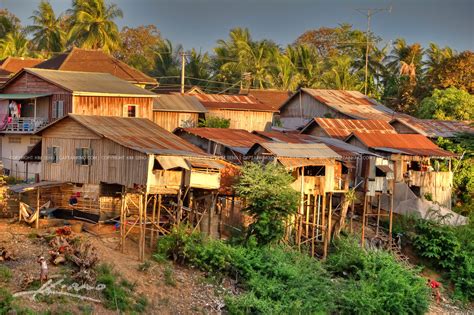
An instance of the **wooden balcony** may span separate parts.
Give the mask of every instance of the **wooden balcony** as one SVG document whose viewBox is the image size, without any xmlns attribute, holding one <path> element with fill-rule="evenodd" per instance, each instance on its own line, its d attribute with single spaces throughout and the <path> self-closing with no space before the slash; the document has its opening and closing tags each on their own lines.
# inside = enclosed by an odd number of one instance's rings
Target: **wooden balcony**
<svg viewBox="0 0 474 315">
<path fill-rule="evenodd" d="M 4 131 L 11 133 L 32 133 L 48 124 L 48 119 L 40 117 L 35 118 L 31 117 L 23 117 L 19 118 L 12 118 L 12 120 L 6 124 Z"/>
</svg>

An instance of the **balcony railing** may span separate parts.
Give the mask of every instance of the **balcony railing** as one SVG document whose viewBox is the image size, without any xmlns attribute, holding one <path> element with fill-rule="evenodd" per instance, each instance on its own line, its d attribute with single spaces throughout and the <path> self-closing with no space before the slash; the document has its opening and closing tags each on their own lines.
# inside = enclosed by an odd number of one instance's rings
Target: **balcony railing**
<svg viewBox="0 0 474 315">
<path fill-rule="evenodd" d="M 4 131 L 8 132 L 17 133 L 24 133 L 33 132 L 44 126 L 48 124 L 48 119 L 40 117 L 35 118 L 31 117 L 23 117 L 19 118 L 12 118 L 11 121 L 7 122 L 6 126 Z"/>
</svg>

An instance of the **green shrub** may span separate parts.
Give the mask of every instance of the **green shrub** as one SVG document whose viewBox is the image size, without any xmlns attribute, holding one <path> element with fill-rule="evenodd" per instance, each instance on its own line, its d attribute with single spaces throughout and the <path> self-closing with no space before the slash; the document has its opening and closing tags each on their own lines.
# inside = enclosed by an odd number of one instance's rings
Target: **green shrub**
<svg viewBox="0 0 474 315">
<path fill-rule="evenodd" d="M 98 267 L 98 271 L 97 284 L 104 284 L 105 288 L 102 292 L 105 299 L 105 306 L 110 309 L 113 309 L 123 311 L 127 311 L 132 301 L 130 297 L 130 293 L 124 287 L 120 285 L 116 276 L 112 271 L 112 266 L 105 264 L 103 264 Z"/>
<path fill-rule="evenodd" d="M 0 283 L 2 282 L 6 283 L 9 282 L 12 277 L 12 273 L 10 269 L 8 267 L 1 265 L 0 266 Z"/>
<path fill-rule="evenodd" d="M 5 288 L 0 287 L 0 314 L 6 314 L 13 310 L 12 304 L 14 299 L 11 293 Z"/>
<path fill-rule="evenodd" d="M 326 267 L 336 278 L 336 291 L 340 293 L 336 295 L 337 313 L 352 314 L 424 314 L 429 306 L 429 291 L 424 280 L 414 272 L 397 263 L 393 256 L 388 253 L 380 251 L 370 251 L 366 252 L 359 247 L 357 242 L 351 239 L 342 239 L 335 246 L 335 251 L 330 254 L 326 263 Z"/>
<path fill-rule="evenodd" d="M 205 119 L 200 119 L 198 125 L 199 127 L 216 128 L 230 128 L 230 119 L 227 119 L 219 117 L 214 117 L 210 116 Z"/>
<path fill-rule="evenodd" d="M 183 230 L 176 230 L 159 240 L 157 257 L 178 258 L 177 261 L 194 266 L 204 271 L 226 275 L 237 280 L 239 285 L 244 289 L 244 293 L 236 296 L 228 295 L 225 299 L 227 309 L 230 314 L 304 314 L 327 313 L 403 313 L 420 314 L 426 311 L 428 303 L 428 289 L 424 281 L 413 272 L 406 269 L 397 263 L 390 254 L 371 252 L 367 254 L 359 248 L 357 243 L 348 241 L 341 242 L 325 264 L 315 259 L 291 249 L 278 246 L 232 246 L 221 241 L 209 240 L 196 233 Z"/>
</svg>

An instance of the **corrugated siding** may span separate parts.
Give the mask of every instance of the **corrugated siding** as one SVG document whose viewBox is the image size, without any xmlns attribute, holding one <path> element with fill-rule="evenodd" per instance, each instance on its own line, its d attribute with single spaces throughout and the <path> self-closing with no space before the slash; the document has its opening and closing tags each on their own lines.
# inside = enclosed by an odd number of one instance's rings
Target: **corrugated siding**
<svg viewBox="0 0 474 315">
<path fill-rule="evenodd" d="M 169 131 L 173 131 L 179 127 L 190 127 L 198 125 L 199 115 L 198 113 L 174 112 L 169 112 L 153 111 L 153 121 L 161 127 Z"/>
<path fill-rule="evenodd" d="M 228 119 L 230 119 L 230 128 L 235 129 L 243 129 L 249 131 L 263 131 L 271 127 L 273 117 L 273 113 L 269 112 L 237 111 L 239 110 L 209 110 L 205 117 L 218 117 Z"/>
</svg>

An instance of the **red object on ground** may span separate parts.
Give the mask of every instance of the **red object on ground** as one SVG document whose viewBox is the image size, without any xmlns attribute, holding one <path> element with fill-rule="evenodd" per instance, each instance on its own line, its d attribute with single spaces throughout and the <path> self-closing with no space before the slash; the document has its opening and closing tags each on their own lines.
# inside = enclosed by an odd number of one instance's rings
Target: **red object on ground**
<svg viewBox="0 0 474 315">
<path fill-rule="evenodd" d="M 438 282 L 434 280 L 430 280 L 429 283 L 430 287 L 434 289 L 435 288 L 440 288 L 441 284 Z"/>
</svg>

